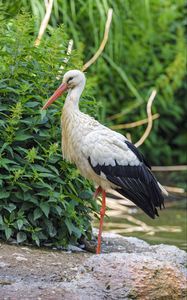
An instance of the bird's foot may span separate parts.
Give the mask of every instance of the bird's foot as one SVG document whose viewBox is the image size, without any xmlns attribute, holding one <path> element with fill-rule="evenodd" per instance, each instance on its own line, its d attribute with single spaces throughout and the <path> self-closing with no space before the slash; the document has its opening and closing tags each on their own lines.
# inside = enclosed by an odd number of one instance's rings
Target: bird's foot
<svg viewBox="0 0 187 300">
<path fill-rule="evenodd" d="M 84 247 L 84 251 L 85 250 L 92 253 L 96 253 L 97 245 L 97 241 L 95 237 L 93 235 L 91 240 L 89 240 L 85 237 L 81 239 L 81 243 L 82 243 Z"/>
</svg>

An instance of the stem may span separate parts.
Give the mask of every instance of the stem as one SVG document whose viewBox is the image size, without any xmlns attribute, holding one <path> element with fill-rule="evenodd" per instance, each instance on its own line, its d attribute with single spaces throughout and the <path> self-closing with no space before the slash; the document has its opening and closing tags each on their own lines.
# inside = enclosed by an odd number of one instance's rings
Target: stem
<svg viewBox="0 0 187 300">
<path fill-rule="evenodd" d="M 135 143 L 135 146 L 138 147 L 143 144 L 146 139 L 150 133 L 152 128 L 153 121 L 151 109 L 152 105 L 153 102 L 157 93 L 158 92 L 154 89 L 151 94 L 148 100 L 147 107 L 148 122 L 147 127 L 144 133 L 138 142 Z"/>
<path fill-rule="evenodd" d="M 106 20 L 105 29 L 104 36 L 99 48 L 92 58 L 86 63 L 83 66 L 82 71 L 84 71 L 89 68 L 91 64 L 92 64 L 96 61 L 103 51 L 108 39 L 109 32 L 112 19 L 112 15 L 113 11 L 111 7 L 108 11 L 107 22 Z"/>
<path fill-rule="evenodd" d="M 49 0 L 47 1 L 45 0 L 46 13 L 41 23 L 37 39 L 35 41 L 34 45 L 37 47 L 40 43 L 43 35 L 45 31 L 49 21 L 51 14 L 53 3 L 54 0 Z"/>
</svg>

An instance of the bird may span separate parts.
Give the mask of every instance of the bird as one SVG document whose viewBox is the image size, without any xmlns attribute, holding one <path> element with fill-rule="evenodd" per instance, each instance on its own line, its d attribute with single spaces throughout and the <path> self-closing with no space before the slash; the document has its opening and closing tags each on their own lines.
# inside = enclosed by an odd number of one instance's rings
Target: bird
<svg viewBox="0 0 187 300">
<path fill-rule="evenodd" d="M 137 206 L 143 210 L 147 215 L 153 219 L 158 216 L 158 212 L 157 208 L 164 208 L 164 199 L 167 192 L 161 184 L 157 180 L 151 170 L 151 166 L 142 153 L 123 135 L 103 125 L 89 115 L 82 112 L 79 108 L 79 101 L 86 84 L 86 78 L 84 73 L 79 70 L 70 70 L 65 73 L 61 84 L 45 104 L 42 108 L 42 110 L 46 109 L 58 98 L 64 93 L 67 92 L 66 100 L 63 106 L 61 118 L 62 136 L 62 149 L 63 159 L 75 164 L 82 176 L 92 181 L 97 187 L 93 198 L 97 198 L 101 193 L 102 197 L 102 205 L 100 211 L 100 221 L 97 241 L 96 254 L 101 254 L 101 243 L 103 224 L 106 208 L 106 194 L 109 189 L 113 189 L 133 202 Z"/>
</svg>

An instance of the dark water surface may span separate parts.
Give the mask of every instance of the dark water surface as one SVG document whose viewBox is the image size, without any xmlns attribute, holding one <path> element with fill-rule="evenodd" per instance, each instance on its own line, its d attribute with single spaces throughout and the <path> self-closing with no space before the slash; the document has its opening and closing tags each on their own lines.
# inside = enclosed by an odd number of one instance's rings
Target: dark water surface
<svg viewBox="0 0 187 300">
<path fill-rule="evenodd" d="M 135 213 L 124 213 L 120 215 L 115 215 L 111 217 L 105 217 L 104 227 L 104 231 L 108 231 L 118 233 L 125 236 L 131 236 L 143 239 L 144 240 L 151 244 L 158 244 L 162 243 L 166 244 L 175 245 L 184 250 L 187 251 L 187 219 L 186 200 L 180 200 L 178 201 L 172 201 L 166 202 L 166 209 L 159 212 L 160 217 L 153 220 L 148 217 L 144 213 L 137 209 Z"/>
</svg>

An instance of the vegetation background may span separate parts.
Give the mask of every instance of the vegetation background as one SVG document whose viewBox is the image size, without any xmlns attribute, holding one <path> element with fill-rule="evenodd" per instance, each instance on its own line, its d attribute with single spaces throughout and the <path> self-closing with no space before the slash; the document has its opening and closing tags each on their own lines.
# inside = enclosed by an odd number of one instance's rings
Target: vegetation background
<svg viewBox="0 0 187 300">
<path fill-rule="evenodd" d="M 187 102 L 185 98 L 186 89 L 185 80 L 186 63 L 185 32 L 185 0 L 141 0 L 137 1 L 131 0 L 85 0 L 55 0 L 49 24 L 49 31 L 63 23 L 67 34 L 74 42 L 74 47 L 81 55 L 84 61 L 88 60 L 97 50 L 103 37 L 105 22 L 108 9 L 113 7 L 113 19 L 108 42 L 103 54 L 95 64 L 91 66 L 87 72 L 87 76 L 96 79 L 92 93 L 100 104 L 100 120 L 108 125 L 132 122 L 146 117 L 146 102 L 152 89 L 156 87 L 158 94 L 152 110 L 160 114 L 160 118 L 154 122 L 154 129 L 142 147 L 144 152 L 151 162 L 156 165 L 181 164 L 186 163 L 185 150 L 187 146 L 187 125 L 186 118 Z M 13 16 L 23 9 L 30 12 L 35 18 L 35 33 L 37 33 L 45 12 L 43 0 L 21 0 L 17 1 L 3 1 L 6 11 L 6 16 Z M 144 126 L 129 130 L 135 143 L 140 137 L 145 128 Z M 64 38 L 62 34 L 59 38 L 59 44 Z M 127 132 L 123 130 L 123 135 Z"/>
<path fill-rule="evenodd" d="M 127 123 L 146 118 L 146 102 L 154 87 L 158 92 L 152 111 L 160 114 L 160 118 L 155 120 L 152 132 L 141 148 L 153 165 L 186 164 L 187 130 L 186 113 L 187 103 L 185 99 L 186 88 L 185 81 L 185 3 L 181 0 L 138 0 L 101 0 L 55 0 L 48 28 L 39 48 L 35 49 L 32 44 L 38 33 L 39 27 L 45 13 L 44 0 L 25 0 L 5 1 L 1 0 L 0 4 L 1 20 L 1 70 L 0 93 L 1 113 L 0 117 L 1 133 L 0 143 L 1 155 L 1 174 L 0 237 L 8 239 L 15 239 L 19 242 L 34 242 L 38 245 L 45 243 L 65 245 L 70 242 L 74 243 L 82 236 L 91 232 L 89 213 L 92 209 L 97 213 L 97 208 L 93 202 L 89 183 L 77 176 L 75 169 L 61 160 L 61 151 L 56 142 L 60 142 L 59 118 L 60 114 L 58 103 L 47 115 L 40 115 L 38 104 L 47 98 L 58 83 L 56 76 L 60 66 L 64 65 L 64 71 L 71 68 L 79 68 L 97 51 L 103 36 L 108 7 L 113 7 L 113 19 L 107 45 L 101 57 L 87 71 L 88 85 L 84 95 L 84 101 L 82 109 L 95 116 L 102 122 L 109 126 Z M 142 126 L 127 130 L 131 133 L 133 142 L 137 142 L 146 128 Z M 68 63 L 63 63 L 67 60 L 66 50 L 70 37 L 74 42 L 74 50 Z M 58 175 L 60 182 L 55 182 Z M 86 207 L 84 199 L 88 199 Z M 22 17 L 16 17 L 21 13 Z"/>
</svg>

